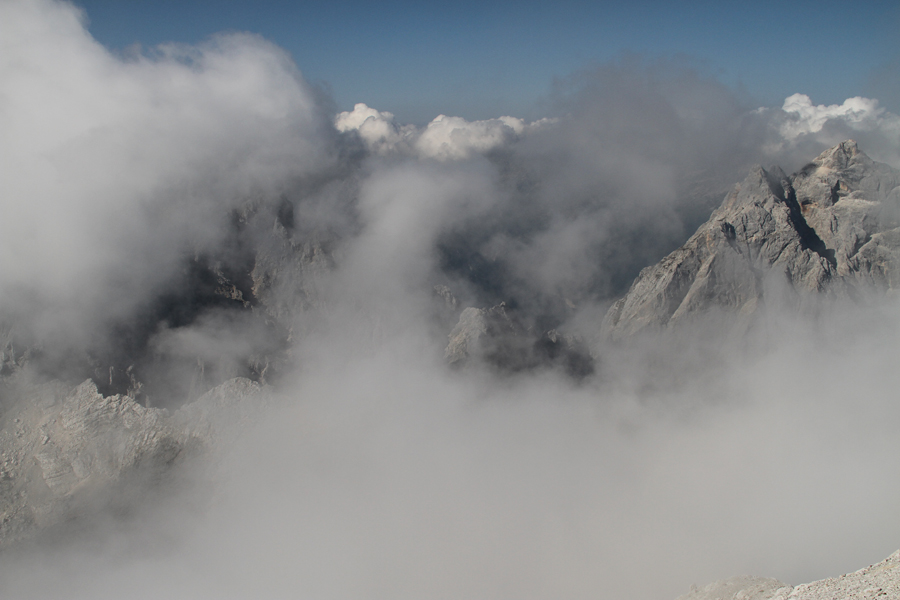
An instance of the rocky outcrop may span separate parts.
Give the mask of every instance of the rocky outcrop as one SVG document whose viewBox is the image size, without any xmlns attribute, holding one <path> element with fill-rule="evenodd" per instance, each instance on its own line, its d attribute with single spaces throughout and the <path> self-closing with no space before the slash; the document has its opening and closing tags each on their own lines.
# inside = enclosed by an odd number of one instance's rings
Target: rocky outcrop
<svg viewBox="0 0 900 600">
<path fill-rule="evenodd" d="M 693 589 L 687 594 L 680 596 L 677 600 L 868 600 L 880 599 L 885 600 L 900 598 L 900 551 L 897 551 L 885 560 L 852 573 L 793 587 L 773 579 L 766 579 L 755 577 L 738 577 L 716 582 L 699 589 Z"/>
<path fill-rule="evenodd" d="M 460 315 L 459 320 L 449 335 L 449 342 L 445 350 L 445 360 L 452 365 L 458 365 L 463 363 L 471 357 L 495 354 L 503 340 L 512 339 L 524 336 L 526 332 L 521 326 L 511 319 L 507 313 L 505 303 L 485 309 L 471 307 L 465 308 Z"/>
<path fill-rule="evenodd" d="M 6 398 L 18 395 L 19 401 L 3 408 L 0 423 L 0 547 L 88 511 L 102 509 L 104 500 L 114 496 L 118 485 L 127 482 L 132 493 L 143 484 L 154 485 L 171 472 L 173 466 L 194 455 L 198 455 L 235 435 L 257 414 L 265 398 L 260 385 L 246 379 L 233 379 L 222 384 L 195 401 L 174 412 L 142 406 L 131 397 L 122 395 L 102 396 L 90 379 L 71 389 L 57 382 L 4 390 Z"/>
<path fill-rule="evenodd" d="M 451 332 L 445 351 L 445 359 L 450 365 L 458 367 L 472 360 L 479 360 L 507 372 L 513 372 L 543 367 L 550 368 L 557 367 L 576 380 L 594 373 L 594 364 L 587 345 L 581 337 L 574 335 L 565 335 L 555 330 L 540 332 L 524 325 L 511 314 L 503 302 L 498 305 L 484 309 L 469 307 L 463 310 L 456 325 Z"/>
<path fill-rule="evenodd" d="M 865 288 L 896 289 L 900 282 L 900 172 L 870 159 L 848 140 L 823 153 L 790 178 L 778 167 L 767 170 L 758 166 L 726 196 L 722 204 L 684 245 L 640 273 L 625 296 L 613 305 L 604 319 L 604 329 L 613 337 L 629 336 L 643 330 L 672 326 L 697 314 L 718 309 L 747 320 L 774 297 L 801 307 L 824 295 L 853 297 Z"/>
</svg>

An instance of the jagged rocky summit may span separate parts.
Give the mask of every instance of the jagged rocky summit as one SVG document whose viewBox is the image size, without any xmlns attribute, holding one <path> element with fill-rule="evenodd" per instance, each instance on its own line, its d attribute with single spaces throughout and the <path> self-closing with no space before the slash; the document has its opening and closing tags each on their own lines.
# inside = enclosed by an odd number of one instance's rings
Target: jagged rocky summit
<svg viewBox="0 0 900 600">
<path fill-rule="evenodd" d="M 695 588 L 680 597 L 676 600 L 876 600 L 891 600 L 900 598 L 900 549 L 886 559 L 852 573 L 796 586 L 791 586 L 774 579 L 755 577 L 736 577 L 712 583 L 702 588 Z"/>
<path fill-rule="evenodd" d="M 625 296 L 611 307 L 604 320 L 604 329 L 613 338 L 627 337 L 639 332 L 673 326 L 698 314 L 721 310 L 749 320 L 768 302 L 786 302 L 800 309 L 824 296 L 854 297 L 870 289 L 893 290 L 900 286 L 900 172 L 865 155 L 853 141 L 846 141 L 826 151 L 790 177 L 779 168 L 754 168 L 743 182 L 737 184 L 711 216 L 686 243 L 655 265 L 643 269 Z"/>
</svg>

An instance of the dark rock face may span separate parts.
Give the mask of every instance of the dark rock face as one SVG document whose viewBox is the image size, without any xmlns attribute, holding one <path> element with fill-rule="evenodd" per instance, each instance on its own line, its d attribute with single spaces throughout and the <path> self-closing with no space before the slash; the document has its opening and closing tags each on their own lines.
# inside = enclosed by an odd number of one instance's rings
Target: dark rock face
<svg viewBox="0 0 900 600">
<path fill-rule="evenodd" d="M 769 170 L 757 167 L 727 195 L 722 204 L 683 246 L 641 272 L 626 295 L 612 306 L 604 320 L 604 328 L 613 337 L 629 336 L 643 330 L 671 326 L 699 313 L 721 309 L 748 320 L 773 296 L 801 307 L 824 295 L 853 297 L 862 288 L 896 289 L 900 281 L 900 172 L 870 159 L 849 140 L 824 152 L 796 174 L 789 177 L 776 167 Z"/>
</svg>

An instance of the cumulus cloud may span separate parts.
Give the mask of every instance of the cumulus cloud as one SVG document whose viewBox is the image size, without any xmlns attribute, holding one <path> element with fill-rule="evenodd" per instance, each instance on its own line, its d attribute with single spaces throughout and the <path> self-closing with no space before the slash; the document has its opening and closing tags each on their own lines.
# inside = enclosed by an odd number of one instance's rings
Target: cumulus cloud
<svg viewBox="0 0 900 600">
<path fill-rule="evenodd" d="M 794 139 L 804 134 L 819 132 L 829 120 L 836 119 L 845 121 L 854 127 L 872 129 L 877 126 L 885 110 L 878 107 L 878 101 L 861 97 L 848 98 L 842 105 L 813 105 L 809 96 L 802 94 L 795 94 L 785 99 L 782 110 L 790 115 L 792 120 L 782 125 L 781 130 L 784 136 L 789 139 Z"/>
<path fill-rule="evenodd" d="M 464 159 L 475 153 L 483 153 L 508 144 L 530 131 L 547 124 L 547 119 L 529 124 L 515 117 L 504 116 L 500 118 L 470 122 L 458 117 L 439 115 L 429 123 L 421 133 L 416 143 L 416 148 L 423 156 L 440 159 Z"/>
<path fill-rule="evenodd" d="M 552 119 L 543 119 L 529 124 L 521 119 L 508 116 L 471 122 L 459 117 L 439 115 L 421 129 L 409 124 L 401 126 L 395 123 L 393 113 L 379 111 L 362 103 L 357 103 L 352 111 L 340 112 L 335 119 L 335 126 L 340 132 L 356 131 L 369 150 L 377 154 L 410 153 L 423 157 L 447 161 L 464 159 L 509 145 L 524 134 L 552 123 Z"/>
<path fill-rule="evenodd" d="M 875 159 L 900 168 L 900 155 L 897 150 L 900 137 L 900 117 L 881 107 L 876 99 L 857 97 L 847 99 L 840 105 L 815 105 L 808 95 L 798 93 L 786 98 L 781 108 L 760 108 L 755 112 L 764 119 L 772 129 L 772 138 L 764 148 L 773 158 L 793 154 L 814 152 L 815 148 L 831 146 L 845 139 L 853 138 Z"/>
<path fill-rule="evenodd" d="M 360 137 L 371 151 L 382 154 L 400 151 L 416 134 L 415 127 L 411 125 L 398 126 L 394 121 L 394 115 L 389 112 L 382 112 L 370 107 L 363 103 L 357 103 L 352 111 L 346 111 L 339 113 L 335 119 L 335 127 L 339 132 L 357 131 Z"/>
</svg>

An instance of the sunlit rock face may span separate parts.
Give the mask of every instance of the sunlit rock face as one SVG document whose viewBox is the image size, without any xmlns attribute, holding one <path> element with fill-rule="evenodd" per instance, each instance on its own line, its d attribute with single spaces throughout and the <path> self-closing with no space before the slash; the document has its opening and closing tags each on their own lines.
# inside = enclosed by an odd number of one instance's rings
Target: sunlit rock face
<svg viewBox="0 0 900 600">
<path fill-rule="evenodd" d="M 644 269 L 626 294 L 608 311 L 603 324 L 613 337 L 627 336 L 643 330 L 672 326 L 691 317 L 714 309 L 737 315 L 738 321 L 752 318 L 767 303 L 779 302 L 800 308 L 814 303 L 823 296 L 854 297 L 871 289 L 894 290 L 900 282 L 900 171 L 870 159 L 850 140 L 828 150 L 790 177 L 779 168 L 756 168 L 726 196 L 722 204 L 685 244 L 654 265 Z"/>
</svg>

